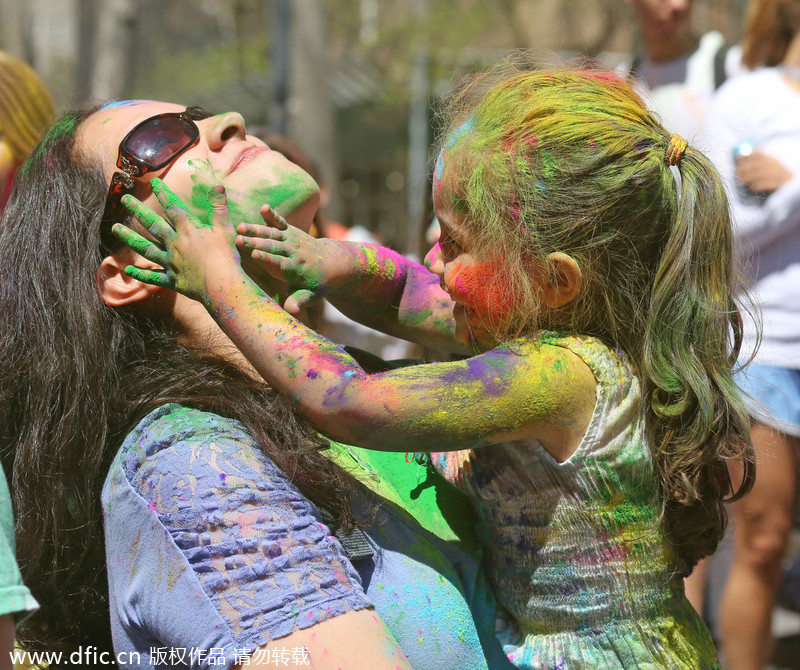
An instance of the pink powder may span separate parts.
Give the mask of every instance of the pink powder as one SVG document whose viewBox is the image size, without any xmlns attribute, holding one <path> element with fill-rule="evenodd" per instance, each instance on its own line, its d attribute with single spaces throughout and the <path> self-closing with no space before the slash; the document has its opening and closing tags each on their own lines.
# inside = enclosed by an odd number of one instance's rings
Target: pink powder
<svg viewBox="0 0 800 670">
<path fill-rule="evenodd" d="M 489 327 L 496 326 L 514 310 L 514 299 L 506 290 L 502 268 L 504 264 L 501 259 L 491 261 L 470 265 L 457 265 L 448 273 L 447 284 L 453 289 L 453 297 L 464 306 L 467 314 L 482 321 Z"/>
</svg>

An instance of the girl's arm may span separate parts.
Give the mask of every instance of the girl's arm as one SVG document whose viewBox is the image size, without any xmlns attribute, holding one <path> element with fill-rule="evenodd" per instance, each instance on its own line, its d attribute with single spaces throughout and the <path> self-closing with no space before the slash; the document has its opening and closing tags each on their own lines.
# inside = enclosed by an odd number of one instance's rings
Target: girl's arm
<svg viewBox="0 0 800 670">
<path fill-rule="evenodd" d="M 319 297 L 325 297 L 344 314 L 358 322 L 386 333 L 431 347 L 456 353 L 475 353 L 473 349 L 454 340 L 453 303 L 448 294 L 441 288 L 439 278 L 424 267 L 387 248 L 376 245 L 344 242 L 323 238 L 315 238 L 290 225 L 267 206 L 260 211 L 267 225 L 239 224 L 236 242 L 242 251 L 249 251 L 253 260 L 270 276 L 287 282 L 294 292 L 283 306 L 295 316 L 305 304 Z"/>
<path fill-rule="evenodd" d="M 113 230 L 134 249 L 166 269 L 161 273 L 129 267 L 125 271 L 135 279 L 175 289 L 204 303 L 221 327 L 269 384 L 294 398 L 299 411 L 327 436 L 339 441 L 385 451 L 436 451 L 458 450 L 521 438 L 536 438 L 558 459 L 566 458 L 579 443 L 594 407 L 595 381 L 590 369 L 576 356 L 564 348 L 527 340 L 462 361 L 421 365 L 368 376 L 343 349 L 315 333 L 284 311 L 244 272 L 232 244 L 234 234 L 227 221 L 227 209 L 223 194 L 212 194 L 215 210 L 212 227 L 205 227 L 157 182 L 153 188 L 175 228 L 130 196 L 124 198 L 126 205 L 166 247 L 166 252 L 118 223 Z"/>
</svg>

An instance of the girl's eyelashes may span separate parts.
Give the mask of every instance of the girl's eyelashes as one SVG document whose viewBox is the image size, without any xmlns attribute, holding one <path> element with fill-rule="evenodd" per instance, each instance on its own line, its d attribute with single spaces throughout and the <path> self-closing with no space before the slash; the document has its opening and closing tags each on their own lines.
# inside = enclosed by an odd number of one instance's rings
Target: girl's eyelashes
<svg viewBox="0 0 800 670">
<path fill-rule="evenodd" d="M 462 250 L 462 248 L 445 229 L 442 229 L 439 242 L 442 253 L 445 258 L 451 258 L 458 255 Z"/>
</svg>

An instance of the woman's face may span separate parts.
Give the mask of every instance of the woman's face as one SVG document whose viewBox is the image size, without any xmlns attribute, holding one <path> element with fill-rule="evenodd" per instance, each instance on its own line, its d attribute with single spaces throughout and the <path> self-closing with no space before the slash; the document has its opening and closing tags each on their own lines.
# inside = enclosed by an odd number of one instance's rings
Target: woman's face
<svg viewBox="0 0 800 670">
<path fill-rule="evenodd" d="M 137 180 L 133 195 L 155 210 L 161 210 L 149 186 L 149 178 L 157 176 L 201 217 L 208 216 L 208 191 L 214 184 L 222 184 L 226 189 L 233 225 L 243 221 L 261 223 L 259 209 L 265 203 L 269 204 L 292 224 L 304 230 L 308 230 L 318 203 L 319 193 L 316 183 L 306 172 L 277 152 L 270 150 L 264 142 L 246 134 L 243 118 L 237 113 L 231 112 L 196 121 L 200 134 L 198 140 L 172 163 L 161 170 L 146 174 Z M 108 183 L 115 171 L 120 142 L 133 127 L 147 118 L 166 112 L 181 112 L 185 107 L 174 104 L 143 100 L 109 104 L 82 122 L 77 139 L 79 149 L 100 159 Z"/>
</svg>

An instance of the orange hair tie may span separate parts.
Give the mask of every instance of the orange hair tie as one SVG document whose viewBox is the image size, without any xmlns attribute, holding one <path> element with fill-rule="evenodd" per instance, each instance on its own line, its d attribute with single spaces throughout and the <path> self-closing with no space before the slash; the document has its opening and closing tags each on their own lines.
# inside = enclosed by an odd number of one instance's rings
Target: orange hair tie
<svg viewBox="0 0 800 670">
<path fill-rule="evenodd" d="M 669 166 L 676 166 L 684 154 L 688 146 L 688 142 L 677 133 L 673 133 L 670 138 L 670 142 L 665 155 L 666 161 Z"/>
</svg>

